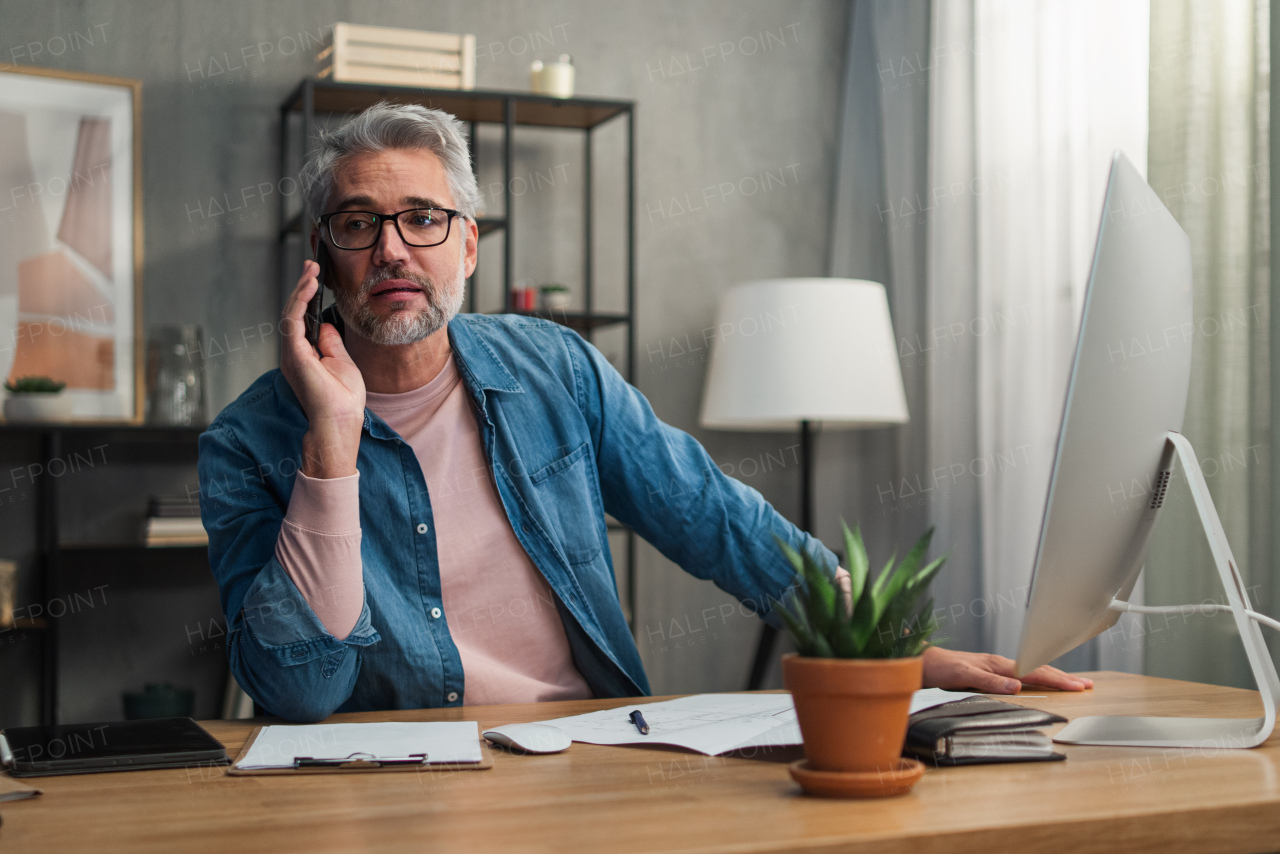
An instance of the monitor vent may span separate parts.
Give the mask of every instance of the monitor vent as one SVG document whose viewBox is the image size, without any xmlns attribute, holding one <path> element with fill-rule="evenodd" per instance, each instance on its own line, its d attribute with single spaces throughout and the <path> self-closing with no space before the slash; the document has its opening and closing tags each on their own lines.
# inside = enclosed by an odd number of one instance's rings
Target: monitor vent
<svg viewBox="0 0 1280 854">
<path fill-rule="evenodd" d="M 1171 471 L 1162 471 L 1158 475 L 1154 483 L 1152 491 L 1149 509 L 1156 510 L 1162 507 L 1171 475 Z"/>
</svg>

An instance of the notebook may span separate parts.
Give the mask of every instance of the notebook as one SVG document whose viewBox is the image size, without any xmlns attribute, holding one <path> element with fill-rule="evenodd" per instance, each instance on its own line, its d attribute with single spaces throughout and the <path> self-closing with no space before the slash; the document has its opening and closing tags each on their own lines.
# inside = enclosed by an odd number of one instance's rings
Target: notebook
<svg viewBox="0 0 1280 854">
<path fill-rule="evenodd" d="M 910 719 L 904 753 L 924 760 L 936 766 L 947 766 L 1006 762 L 1053 761 L 1065 759 L 1065 755 L 1054 752 L 1051 738 L 1037 728 L 1067 721 L 1062 716 L 987 697 L 974 696 L 913 714 Z"/>
</svg>

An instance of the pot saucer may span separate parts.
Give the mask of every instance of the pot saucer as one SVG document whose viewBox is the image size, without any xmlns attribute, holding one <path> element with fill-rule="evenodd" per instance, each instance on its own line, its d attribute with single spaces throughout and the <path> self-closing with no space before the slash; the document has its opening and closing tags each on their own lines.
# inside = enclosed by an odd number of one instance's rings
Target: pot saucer
<svg viewBox="0 0 1280 854">
<path fill-rule="evenodd" d="M 840 772 L 810 770 L 807 759 L 796 761 L 789 766 L 789 773 L 807 794 L 823 797 L 840 798 L 864 798 L 887 797 L 905 794 L 920 780 L 924 772 L 924 765 L 916 759 L 900 758 L 892 770 L 867 772 Z"/>
</svg>

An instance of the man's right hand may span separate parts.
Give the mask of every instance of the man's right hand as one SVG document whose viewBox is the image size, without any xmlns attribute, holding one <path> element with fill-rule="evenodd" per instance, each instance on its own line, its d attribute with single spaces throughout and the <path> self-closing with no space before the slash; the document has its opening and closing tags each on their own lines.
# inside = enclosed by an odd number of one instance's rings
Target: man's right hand
<svg viewBox="0 0 1280 854">
<path fill-rule="evenodd" d="M 319 264 L 308 259 L 304 264 L 304 271 L 286 305 L 282 318 L 281 370 L 300 402 L 310 423 L 304 438 L 301 471 L 309 477 L 334 478 L 357 474 L 356 465 L 364 419 L 365 387 L 360 371 L 347 352 L 340 335 L 332 324 L 325 323 L 320 326 L 318 354 L 306 338 L 304 317 L 308 302 L 320 287 L 318 280 Z"/>
</svg>

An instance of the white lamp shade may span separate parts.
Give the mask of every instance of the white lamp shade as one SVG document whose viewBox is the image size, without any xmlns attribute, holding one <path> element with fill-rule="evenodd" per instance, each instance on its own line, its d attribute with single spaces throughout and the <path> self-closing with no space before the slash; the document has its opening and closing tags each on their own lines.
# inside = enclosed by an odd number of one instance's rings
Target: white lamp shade
<svg viewBox="0 0 1280 854">
<path fill-rule="evenodd" d="M 872 281 L 826 278 L 757 280 L 735 285 L 721 298 L 700 419 L 703 427 L 732 430 L 791 430 L 802 420 L 823 422 L 824 426 L 867 427 L 906 423 L 908 414 L 886 293 L 883 285 Z"/>
</svg>

